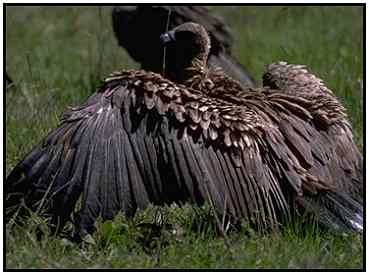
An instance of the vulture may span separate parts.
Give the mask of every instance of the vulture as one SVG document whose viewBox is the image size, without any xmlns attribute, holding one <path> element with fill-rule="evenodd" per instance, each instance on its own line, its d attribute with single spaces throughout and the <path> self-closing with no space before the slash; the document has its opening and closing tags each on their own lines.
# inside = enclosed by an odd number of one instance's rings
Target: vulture
<svg viewBox="0 0 369 275">
<path fill-rule="evenodd" d="M 7 177 L 5 184 L 7 219 L 26 208 L 43 213 L 49 218 L 51 228 L 56 231 L 61 230 L 68 220 L 74 224 L 75 236 L 82 239 L 93 232 L 96 218 L 113 219 L 119 211 L 131 218 L 138 209 L 144 209 L 149 204 L 160 205 L 189 202 L 198 205 L 210 203 L 220 223 L 243 221 L 260 229 L 275 230 L 296 214 L 312 216 L 320 225 L 339 231 L 363 231 L 363 203 L 362 156 L 355 145 L 352 132 L 345 109 L 323 82 L 303 66 L 279 62 L 269 65 L 263 79 L 265 86 L 257 88 L 245 88 L 218 69 L 208 68 L 207 63 L 211 40 L 202 25 L 189 22 L 176 27 L 160 36 L 167 49 L 167 79 L 159 74 L 142 70 L 129 70 L 112 73 L 82 105 L 67 110 L 61 117 L 60 125 L 53 130 L 16 165 Z"/>
<path fill-rule="evenodd" d="M 229 29 L 224 22 L 222 18 L 212 14 L 207 8 L 200 6 L 115 6 L 112 11 L 112 20 L 114 32 L 120 46 L 124 47 L 133 59 L 141 64 L 142 69 L 160 73 L 162 73 L 163 47 L 159 38 L 160 34 L 166 30 L 167 26 L 171 29 L 186 22 L 195 22 L 201 24 L 209 33 L 212 45 L 208 63 L 210 67 L 221 67 L 226 74 L 239 81 L 246 86 L 255 86 L 253 79 L 245 69 L 231 54 L 231 47 L 233 43 L 233 38 Z M 150 50 L 147 49 L 147 45 L 150 45 Z"/>
</svg>

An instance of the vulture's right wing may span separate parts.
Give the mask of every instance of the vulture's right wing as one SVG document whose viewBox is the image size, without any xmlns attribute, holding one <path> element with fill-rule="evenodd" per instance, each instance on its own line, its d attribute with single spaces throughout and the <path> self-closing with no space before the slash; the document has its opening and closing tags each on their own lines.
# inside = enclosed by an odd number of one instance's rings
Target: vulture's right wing
<svg viewBox="0 0 369 275">
<path fill-rule="evenodd" d="M 149 202 L 159 204 L 190 200 L 198 204 L 208 200 L 218 212 L 248 219 L 261 225 L 274 224 L 278 213 L 286 210 L 286 203 L 277 179 L 265 161 L 273 163 L 273 159 L 261 158 L 260 153 L 262 140 L 257 138 L 258 128 L 263 127 L 256 114 L 236 110 L 240 118 L 252 122 L 249 126 L 243 126 L 240 120 L 238 127 L 251 135 L 245 135 L 240 146 L 248 148 L 241 157 L 229 150 L 234 138 L 231 128 L 234 123 L 234 106 L 205 98 L 200 94 L 175 85 L 156 74 L 139 71 L 114 75 L 81 106 L 73 108 L 62 116 L 61 125 L 46 136 L 11 172 L 5 181 L 6 205 L 8 211 L 24 202 L 26 206 L 35 211 L 43 208 L 51 217 L 51 222 L 57 229 L 61 229 L 72 213 L 78 211 L 74 221 L 80 234 L 91 232 L 96 218 L 111 219 L 119 210 L 131 216 L 137 208 L 144 209 Z M 78 210 L 77 202 L 81 195 L 83 200 Z"/>
</svg>

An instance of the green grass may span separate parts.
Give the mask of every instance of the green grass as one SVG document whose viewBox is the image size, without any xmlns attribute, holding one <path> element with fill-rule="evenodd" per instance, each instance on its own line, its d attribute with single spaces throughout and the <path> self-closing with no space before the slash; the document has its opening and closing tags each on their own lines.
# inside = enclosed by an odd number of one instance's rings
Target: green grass
<svg viewBox="0 0 369 275">
<path fill-rule="evenodd" d="M 362 266 L 362 258 L 363 248 L 361 235 L 345 235 L 339 236 L 320 232 L 318 228 L 311 225 L 303 228 L 301 224 L 293 226 L 289 224 L 279 233 L 261 234 L 242 224 L 239 230 L 231 230 L 226 239 L 219 238 L 210 207 L 197 208 L 187 205 L 181 208 L 174 205 L 170 207 L 159 208 L 152 206 L 140 213 L 132 220 L 126 220 L 122 215 L 118 215 L 114 221 L 98 221 L 93 243 L 89 244 L 78 245 L 61 238 L 47 237 L 48 231 L 45 221 L 35 216 L 23 227 L 12 225 L 7 235 L 7 242 L 6 253 L 8 267 L 29 268 L 161 268 L 247 268 L 251 269 L 260 268 L 358 268 Z M 141 224 L 153 224 L 150 228 Z M 37 237 L 40 231 L 44 233 L 41 237 Z"/>
<path fill-rule="evenodd" d="M 27 222 L 27 226 L 8 225 L 6 235 L 6 268 L 151 268 L 155 267 L 190 268 L 363 268 L 363 237 L 356 235 L 337 236 L 327 232 L 320 232 L 313 228 L 302 230 L 302 225 L 286 226 L 279 235 L 269 233 L 262 235 L 242 225 L 241 231 L 232 231 L 226 240 L 215 234 L 214 223 L 208 210 L 187 207 L 168 207 L 162 210 L 166 221 L 157 221 L 157 208 L 151 208 L 141 213 L 131 222 L 119 217 L 113 222 L 98 223 L 94 238 L 96 243 L 80 247 L 60 238 L 44 235 L 38 240 L 39 231 L 48 231 L 44 220 L 35 216 Z M 112 71 L 138 67 L 118 46 L 111 28 L 110 7 L 6 7 L 6 69 L 17 85 L 6 93 L 6 174 L 51 129 L 57 125 L 59 116 L 66 107 L 81 103 L 93 91 L 100 79 Z M 363 10 L 359 7 L 259 7 L 226 8 L 213 7 L 216 12 L 223 15 L 234 31 L 235 37 L 234 53 L 259 83 L 266 64 L 279 60 L 305 64 L 325 81 L 347 108 L 359 149 L 363 147 Z M 160 229 L 157 233 L 137 226 L 144 220 L 161 224 Z"/>
</svg>

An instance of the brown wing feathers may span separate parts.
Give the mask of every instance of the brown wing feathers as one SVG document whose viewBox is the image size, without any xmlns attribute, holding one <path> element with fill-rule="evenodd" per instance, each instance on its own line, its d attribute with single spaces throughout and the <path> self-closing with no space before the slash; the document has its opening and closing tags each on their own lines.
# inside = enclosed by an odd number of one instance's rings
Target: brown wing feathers
<svg viewBox="0 0 369 275">
<path fill-rule="evenodd" d="M 313 145 L 308 141 L 315 137 L 318 142 L 324 139 L 306 119 L 308 111 L 295 102 L 292 108 L 287 95 L 281 95 L 285 98 L 282 102 L 279 96 L 270 92 L 249 91 L 260 94 L 251 101 L 245 93 L 239 100 L 240 104 L 234 105 L 235 97 L 232 102 L 206 97 L 197 91 L 172 83 L 156 74 L 142 71 L 130 71 L 112 74 L 98 93 L 91 96 L 88 104 L 65 113 L 62 118 L 62 124 L 43 141 L 41 154 L 39 146 L 22 162 L 31 167 L 31 173 L 24 179 L 41 188 L 41 193 L 46 193 L 45 189 L 53 177 L 47 197 L 53 204 L 50 211 L 64 221 L 70 213 L 79 195 L 83 193 L 83 204 L 79 216 L 79 225 L 89 233 L 97 216 L 110 219 L 120 210 L 133 214 L 136 208 L 143 208 L 150 202 L 159 203 L 190 199 L 197 203 L 208 199 L 207 193 L 220 213 L 225 206 L 229 214 L 265 224 L 273 224 L 279 212 L 286 212 L 287 206 L 281 181 L 286 181 L 300 197 L 306 192 L 313 194 L 330 187 L 330 171 L 324 171 L 324 156 L 318 157 L 323 146 L 318 143 Z M 282 111 L 286 114 L 279 117 L 269 117 Z M 16 167 L 7 182 L 19 172 Z M 65 209 L 60 210 L 59 204 L 65 205 Z M 28 170 L 20 164 L 20 170 Z M 169 175 L 170 181 L 162 175 Z M 314 150 L 315 145 L 319 150 Z"/>
<path fill-rule="evenodd" d="M 207 199 L 205 195 L 208 191 L 218 210 L 226 206 L 232 213 L 240 217 L 245 216 L 244 211 L 249 208 L 250 217 L 262 211 L 264 202 L 258 188 L 255 180 L 246 178 L 231 162 L 231 155 L 222 153 L 228 147 L 232 147 L 235 143 L 223 143 L 221 128 L 230 127 L 234 119 L 228 114 L 231 106 L 225 107 L 214 101 L 206 102 L 197 91 L 190 91 L 182 86 L 178 87 L 158 75 L 141 72 L 126 72 L 119 76 L 115 75 L 101 89 L 99 93 L 92 96 L 89 105 L 71 110 L 63 115 L 61 126 L 44 139 L 41 158 L 35 162 L 23 161 L 38 173 L 44 173 L 41 178 L 26 178 L 17 185 L 21 186 L 26 182 L 44 187 L 42 193 L 53 205 L 49 205 L 50 213 L 57 216 L 60 225 L 73 209 L 74 204 L 82 192 L 82 206 L 78 219 L 80 227 L 89 232 L 96 217 L 111 218 L 118 211 L 133 212 L 137 208 L 143 208 L 150 202 L 162 203 L 190 198 L 196 202 L 201 202 Z M 217 131 L 219 138 L 212 140 L 202 135 L 208 128 L 199 122 L 208 117 L 211 121 L 210 125 Z M 213 118 L 205 113 L 205 107 L 218 108 L 218 115 Z M 250 141 L 250 150 L 254 156 L 252 162 L 256 162 L 257 152 Z M 222 184 L 219 183 L 214 171 L 222 171 Z M 252 198 L 255 206 L 247 205 L 245 196 Z M 6 182 L 10 186 L 13 175 L 19 172 L 15 169 Z M 184 113 L 179 121 L 174 113 L 177 111 Z M 147 92 L 155 105 L 144 99 Z M 163 113 L 163 104 L 168 104 L 168 112 Z M 140 110 L 141 120 L 137 119 L 137 110 Z M 152 121 L 158 123 L 156 127 L 148 124 Z M 170 181 L 164 177 L 171 173 Z M 262 167 L 260 162 L 253 169 Z M 147 127 L 155 127 L 149 133 Z M 229 135 L 238 130 L 233 128 Z M 201 142 L 215 145 L 202 145 Z M 7 194 L 14 191 L 9 188 Z M 35 148 L 36 154 L 40 148 Z M 53 178 L 52 183 L 47 181 Z M 46 193 L 48 186 L 50 191 Z"/>
</svg>

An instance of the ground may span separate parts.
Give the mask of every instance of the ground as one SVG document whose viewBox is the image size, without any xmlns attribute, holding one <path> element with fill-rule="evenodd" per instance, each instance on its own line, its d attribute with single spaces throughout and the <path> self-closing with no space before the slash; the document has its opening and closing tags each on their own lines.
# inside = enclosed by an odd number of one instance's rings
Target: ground
<svg viewBox="0 0 369 275">
<path fill-rule="evenodd" d="M 243 225 L 240 230 L 230 232 L 226 239 L 216 234 L 210 210 L 205 207 L 200 209 L 187 205 L 181 208 L 174 205 L 161 209 L 153 207 L 141 213 L 131 222 L 120 216 L 113 222 L 98 222 L 93 244 L 79 246 L 59 237 L 46 235 L 48 230 L 43 219 L 34 215 L 23 228 L 11 223 L 6 226 L 6 268 L 15 268 L 189 268 L 363 268 L 363 241 L 360 235 L 337 235 L 330 232 L 322 232 L 315 227 L 298 224 L 285 226 L 281 233 L 258 233 Z M 16 86 L 6 92 L 6 105 L 5 109 L 6 173 L 51 129 L 57 125 L 59 116 L 66 107 L 80 104 L 94 89 L 102 78 L 114 70 L 138 67 L 117 44 L 112 31 L 110 14 L 111 7 L 9 7 L 5 8 L 6 18 L 6 69 Z M 259 83 L 266 64 L 279 60 L 306 65 L 326 82 L 327 86 L 336 93 L 347 109 L 358 146 L 363 149 L 363 7 L 276 7 L 210 7 L 213 11 L 223 16 L 232 29 L 235 37 L 234 54 Z"/>
</svg>

